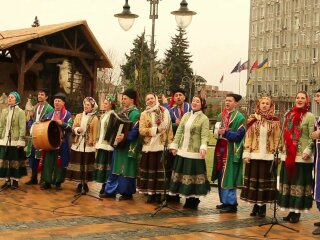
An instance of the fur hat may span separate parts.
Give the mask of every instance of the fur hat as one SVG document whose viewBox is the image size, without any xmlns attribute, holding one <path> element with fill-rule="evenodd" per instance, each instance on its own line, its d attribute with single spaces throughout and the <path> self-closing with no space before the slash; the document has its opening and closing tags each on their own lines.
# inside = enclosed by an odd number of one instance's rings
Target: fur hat
<svg viewBox="0 0 320 240">
<path fill-rule="evenodd" d="M 60 92 L 56 94 L 55 94 L 53 98 L 54 99 L 60 99 L 64 102 L 66 103 L 66 95 L 64 93 Z"/>
</svg>

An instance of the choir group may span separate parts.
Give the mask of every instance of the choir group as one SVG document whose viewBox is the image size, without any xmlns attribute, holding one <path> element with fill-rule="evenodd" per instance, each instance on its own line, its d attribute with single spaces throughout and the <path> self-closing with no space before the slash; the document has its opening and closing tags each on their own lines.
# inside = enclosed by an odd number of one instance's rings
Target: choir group
<svg viewBox="0 0 320 240">
<path fill-rule="evenodd" d="M 0 178 L 5 180 L 1 188 L 18 188 L 20 179 L 27 175 L 26 162 L 27 157 L 31 171 L 31 179 L 25 184 L 32 185 L 40 183 L 40 189 L 44 190 L 54 188 L 61 191 L 65 179 L 76 182 L 75 192 L 86 194 L 89 190 L 88 182 L 94 181 L 101 183 L 100 198 L 119 198 L 119 200 L 131 200 L 136 192 L 144 194 L 146 198 L 146 203 L 160 203 L 164 200 L 179 202 L 181 197 L 186 198 L 183 208 L 197 209 L 200 202 L 199 197 L 207 195 L 210 190 L 205 159 L 208 146 L 210 129 L 209 118 L 205 115 L 206 101 L 200 96 L 194 96 L 188 104 L 184 89 L 175 89 L 169 104 L 164 97 L 161 105 L 155 93 L 148 93 L 145 97 L 146 108 L 141 113 L 137 106 L 137 92 L 133 89 L 127 89 L 123 92 L 121 101 L 122 111 L 116 113 L 116 99 L 112 96 L 107 96 L 103 103 L 103 114 L 98 117 L 98 105 L 92 97 L 86 97 L 83 101 L 83 112 L 73 117 L 66 107 L 66 95 L 60 92 L 53 96 L 53 107 L 48 102 L 48 89 L 42 89 L 38 91 L 37 103 L 31 118 L 27 121 L 25 113 L 19 106 L 21 99 L 19 93 L 13 91 L 8 96 L 6 108 L 1 112 L 0 123 Z M 281 210 L 286 210 L 289 214 L 282 219 L 291 223 L 299 222 L 301 213 L 307 213 L 311 208 L 314 200 L 320 210 L 320 123 L 310 111 L 310 100 L 306 92 L 300 91 L 296 94 L 294 106 L 280 119 L 275 116 L 275 106 L 271 97 L 262 97 L 256 101 L 255 112 L 246 119 L 237 108 L 241 96 L 237 94 L 227 94 L 223 111 L 218 115 L 213 134 L 217 141 L 215 146 L 211 181 L 218 183 L 218 193 L 221 204 L 216 206 L 220 213 L 237 213 L 237 189 L 241 188 L 240 199 L 253 205 L 250 217 L 266 217 L 266 204 L 276 201 Z M 42 149 L 26 139 L 27 131 L 33 139 L 38 125 L 48 121 L 54 121 L 60 128 L 47 130 L 49 135 L 58 132 L 59 146 L 51 149 Z M 131 125 L 124 130 L 108 128 L 112 121 L 120 121 L 117 116 L 124 116 Z M 107 141 L 110 129 L 115 132 L 114 142 Z M 316 222 L 313 234 L 320 235 L 320 223 Z M 320 89 L 313 98 L 320 106 Z M 279 163 L 279 185 L 276 178 Z"/>
</svg>

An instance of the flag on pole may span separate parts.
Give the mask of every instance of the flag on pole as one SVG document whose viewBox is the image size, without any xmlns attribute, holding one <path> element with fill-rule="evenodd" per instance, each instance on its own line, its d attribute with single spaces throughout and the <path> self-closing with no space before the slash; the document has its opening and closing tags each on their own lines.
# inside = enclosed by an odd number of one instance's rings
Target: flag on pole
<svg viewBox="0 0 320 240">
<path fill-rule="evenodd" d="M 223 74 L 220 79 L 220 83 L 222 83 L 224 79 L 224 74 Z"/>
<path fill-rule="evenodd" d="M 241 61 L 239 61 L 236 65 L 231 72 L 231 73 L 238 72 L 239 72 L 240 67 L 241 65 Z"/>
<path fill-rule="evenodd" d="M 246 83 L 247 86 L 252 84 L 253 82 L 253 80 L 249 77 L 251 76 L 249 76 Z"/>
<path fill-rule="evenodd" d="M 244 62 L 239 68 L 239 72 L 241 72 L 243 70 L 247 70 L 248 68 L 248 61 Z"/>
<path fill-rule="evenodd" d="M 257 69 L 259 64 L 258 65 L 258 60 L 256 60 L 253 64 L 250 69 L 250 73 L 254 70 L 256 70 Z"/>
<path fill-rule="evenodd" d="M 258 71 L 262 71 L 264 68 L 268 67 L 268 58 L 265 59 L 265 60 L 258 65 L 257 69 Z"/>
</svg>

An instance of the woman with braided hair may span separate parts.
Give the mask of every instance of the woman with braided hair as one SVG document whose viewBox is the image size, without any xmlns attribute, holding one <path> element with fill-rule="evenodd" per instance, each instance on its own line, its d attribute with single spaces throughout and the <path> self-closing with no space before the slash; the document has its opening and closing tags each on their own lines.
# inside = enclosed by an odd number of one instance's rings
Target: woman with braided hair
<svg viewBox="0 0 320 240">
<path fill-rule="evenodd" d="M 271 98 L 267 97 L 261 97 L 257 102 L 255 113 L 250 115 L 247 121 L 247 128 L 244 146 L 243 159 L 246 163 L 245 167 L 244 186 L 241 193 L 240 198 L 245 201 L 254 204 L 252 211 L 249 216 L 254 216 L 265 217 L 266 211 L 266 203 L 270 203 L 274 201 L 275 197 L 275 181 L 270 172 L 270 168 L 274 159 L 274 154 L 278 146 L 279 148 L 280 132 L 280 122 L 278 118 L 274 116 L 275 110 L 275 105 Z"/>
<path fill-rule="evenodd" d="M 293 223 L 297 223 L 300 219 L 301 213 L 306 212 L 312 207 L 313 198 L 312 193 L 312 186 L 313 182 L 312 178 L 313 162 L 313 140 L 311 139 L 311 135 L 314 129 L 315 119 L 314 115 L 310 111 L 310 105 L 307 93 L 304 91 L 299 91 L 296 95 L 295 104 L 285 117 L 283 139 L 284 137 L 284 147 L 285 153 L 281 156 L 282 164 L 281 162 L 280 179 L 278 201 L 281 210 L 288 210 L 289 212 L 288 216 L 284 217 L 283 220 Z"/>
</svg>

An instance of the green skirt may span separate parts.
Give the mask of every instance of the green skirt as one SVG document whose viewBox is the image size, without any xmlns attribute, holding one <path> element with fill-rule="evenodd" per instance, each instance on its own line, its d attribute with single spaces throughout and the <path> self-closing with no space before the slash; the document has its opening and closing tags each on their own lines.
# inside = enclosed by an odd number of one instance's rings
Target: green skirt
<svg viewBox="0 0 320 240">
<path fill-rule="evenodd" d="M 169 188 L 170 194 L 178 194 L 183 195 L 187 197 L 195 197 L 204 196 L 208 194 L 210 190 L 210 185 L 207 176 L 206 164 L 204 159 L 193 159 L 182 157 L 177 155 L 174 162 L 172 175 Z"/>
<path fill-rule="evenodd" d="M 95 160 L 94 169 L 95 167 L 93 178 L 93 180 L 99 183 L 105 183 L 107 180 L 110 174 L 110 168 L 111 164 L 112 156 L 113 151 L 109 151 L 101 149 L 98 149 L 97 151 L 97 155 Z"/>
<path fill-rule="evenodd" d="M 26 163 L 26 159 L 23 147 L 18 148 L 15 146 L 0 146 L 0 178 L 12 178 L 19 179 L 22 177 L 27 175 Z"/>
<path fill-rule="evenodd" d="M 312 206 L 313 201 L 312 192 L 312 174 L 313 164 L 301 163 L 296 163 L 296 167 L 295 171 L 290 179 L 289 179 L 287 171 L 285 167 L 285 162 L 282 162 L 281 165 L 280 176 L 280 180 L 278 200 L 278 205 L 282 208 L 289 209 L 287 210 L 293 211 L 297 210 L 302 211 L 310 209 Z"/>
</svg>

